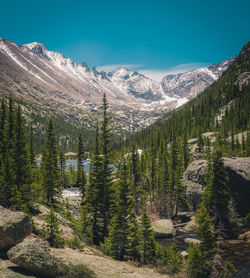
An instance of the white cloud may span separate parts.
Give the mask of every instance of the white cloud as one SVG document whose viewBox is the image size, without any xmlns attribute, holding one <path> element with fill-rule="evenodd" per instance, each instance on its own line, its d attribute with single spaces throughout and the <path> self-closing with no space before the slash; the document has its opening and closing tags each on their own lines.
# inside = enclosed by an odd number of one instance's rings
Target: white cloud
<svg viewBox="0 0 250 278">
<path fill-rule="evenodd" d="M 136 69 L 141 67 L 141 65 L 137 64 L 111 64 L 109 65 L 105 65 L 96 67 L 98 71 L 110 72 L 111 71 L 119 67 L 123 67 L 131 70 Z"/>
<path fill-rule="evenodd" d="M 163 77 L 165 77 L 168 73 L 166 71 L 162 70 L 156 70 L 147 69 L 143 70 L 140 70 L 138 71 L 147 77 L 149 77 L 149 78 L 157 81 L 161 81 Z"/>
<path fill-rule="evenodd" d="M 146 76 L 152 79 L 157 81 L 161 81 L 164 76 L 171 74 L 176 74 L 181 73 L 195 69 L 208 66 L 208 64 L 202 63 L 190 63 L 186 64 L 181 64 L 174 67 L 169 68 L 165 69 L 147 69 L 137 70 L 142 73 Z"/>
</svg>

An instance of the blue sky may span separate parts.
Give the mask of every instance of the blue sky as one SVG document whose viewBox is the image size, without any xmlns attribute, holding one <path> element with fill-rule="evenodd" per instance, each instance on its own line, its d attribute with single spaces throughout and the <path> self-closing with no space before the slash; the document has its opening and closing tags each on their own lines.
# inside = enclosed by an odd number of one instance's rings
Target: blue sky
<svg viewBox="0 0 250 278">
<path fill-rule="evenodd" d="M 147 75 L 157 79 L 169 72 L 179 72 L 221 61 L 238 54 L 244 44 L 250 40 L 250 1 L 242 0 L 233 1 L 217 0 L 204 1 L 200 0 L 187 1 L 177 0 L 168 1 L 158 0 L 97 1 L 93 0 L 72 1 L 58 0 L 44 1 L 36 0 L 11 1 L 1 0 L 0 37 L 15 41 L 20 45 L 26 43 L 37 41 L 46 45 L 49 50 L 58 51 L 78 62 L 84 61 L 91 67 L 95 66 L 99 69 L 110 70 L 120 65 L 124 65 L 129 68 L 142 71 Z"/>
</svg>

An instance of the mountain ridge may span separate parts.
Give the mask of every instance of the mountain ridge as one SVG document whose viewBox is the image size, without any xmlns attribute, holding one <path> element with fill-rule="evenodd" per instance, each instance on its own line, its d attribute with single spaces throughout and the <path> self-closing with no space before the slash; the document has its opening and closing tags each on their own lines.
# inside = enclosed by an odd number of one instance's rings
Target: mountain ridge
<svg viewBox="0 0 250 278">
<path fill-rule="evenodd" d="M 139 72 L 120 67 L 109 73 L 96 71 L 96 68 L 90 69 L 85 62 L 79 64 L 55 51 L 49 51 L 45 45 L 41 43 L 35 42 L 19 46 L 13 41 L 0 39 L 0 93 L 6 96 L 10 95 L 23 103 L 25 116 L 31 122 L 37 119 L 52 117 L 58 117 L 62 122 L 62 119 L 73 127 L 82 128 L 83 125 L 86 128 L 92 129 L 99 117 L 103 92 L 107 95 L 113 119 L 113 127 L 118 134 L 122 134 L 143 128 L 151 124 L 168 112 L 180 106 L 194 96 L 189 96 L 189 91 L 186 90 L 185 94 L 178 94 L 164 90 L 162 83 L 149 78 Z M 215 80 L 211 79 L 206 84 L 207 86 Z M 203 87 L 196 90 L 197 95 L 203 88 Z M 40 126 L 37 121 L 35 128 Z M 179 90 L 176 86 L 175 90 Z"/>
</svg>

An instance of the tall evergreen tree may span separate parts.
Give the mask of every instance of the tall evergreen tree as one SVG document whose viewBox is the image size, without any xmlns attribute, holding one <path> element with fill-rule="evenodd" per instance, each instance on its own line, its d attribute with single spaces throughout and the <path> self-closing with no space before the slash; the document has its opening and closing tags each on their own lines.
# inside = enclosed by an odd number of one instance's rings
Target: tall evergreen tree
<svg viewBox="0 0 250 278">
<path fill-rule="evenodd" d="M 211 269 L 214 257 L 216 252 L 215 243 L 215 238 L 212 231 L 212 222 L 210 217 L 205 206 L 203 202 L 202 204 L 199 213 L 197 217 L 198 228 L 197 228 L 196 232 L 199 237 L 201 242 L 199 244 L 191 245 L 188 250 L 189 255 L 187 262 L 187 270 L 189 278 L 206 278 L 210 277 Z"/>
<path fill-rule="evenodd" d="M 133 211 L 130 217 L 129 237 L 129 243 L 127 252 L 129 257 L 133 260 L 136 261 L 140 261 L 141 257 L 140 247 L 142 238 L 141 237 L 141 233 L 136 217 L 136 215 Z"/>
<path fill-rule="evenodd" d="M 150 263 L 154 261 L 155 260 L 156 252 L 156 244 L 153 231 L 151 227 L 151 223 L 149 218 L 146 212 L 146 210 L 145 209 L 141 218 L 141 231 L 142 239 L 141 243 L 142 261 L 144 263 Z"/>
<path fill-rule="evenodd" d="M 67 186 L 68 182 L 68 177 L 66 173 L 66 159 L 63 151 L 60 151 L 59 156 L 59 161 L 60 175 L 61 187 L 64 188 Z"/>
<path fill-rule="evenodd" d="M 18 106 L 17 113 L 16 129 L 15 152 L 14 158 L 15 170 L 15 185 L 17 186 L 17 190 L 21 193 L 21 197 L 25 204 L 29 204 L 31 200 L 31 167 L 28 150 L 26 134 L 25 133 L 24 121 L 21 112 L 21 108 L 22 107 Z"/>
<path fill-rule="evenodd" d="M 52 247 L 62 247 L 63 245 L 63 240 L 61 237 L 62 231 L 60 227 L 59 221 L 56 214 L 53 209 L 51 206 L 49 214 L 46 216 L 45 223 L 43 226 L 43 230 L 45 234 L 45 237 L 49 243 Z"/>
<path fill-rule="evenodd" d="M 47 139 L 45 149 L 42 158 L 42 163 L 43 185 L 45 193 L 45 198 L 47 202 L 53 205 L 56 201 L 56 197 L 61 194 L 60 193 L 60 189 L 61 191 L 59 180 L 60 182 L 59 176 L 59 172 L 57 154 L 57 149 L 56 138 L 53 124 L 52 119 L 50 119 L 47 131 Z"/>
<path fill-rule="evenodd" d="M 122 166 L 121 173 L 121 178 L 118 189 L 118 195 L 116 205 L 116 212 L 111 222 L 111 224 L 108 237 L 106 237 L 103 245 L 102 246 L 103 250 L 113 257 L 120 260 L 124 260 L 124 258 L 128 253 L 129 243 L 129 239 L 130 219 L 132 212 L 132 206 L 134 203 L 132 199 L 131 185 L 128 180 L 128 171 L 127 166 L 124 161 Z"/>
<path fill-rule="evenodd" d="M 92 217 L 91 222 L 91 228 L 92 242 L 97 245 L 102 239 L 102 230 L 101 226 L 102 222 L 101 220 L 102 200 L 102 162 L 102 158 L 100 154 L 99 137 L 99 132 L 98 123 L 97 123 L 95 143 L 94 152 L 93 157 L 91 158 L 89 178 L 89 182 L 87 185 L 83 202 L 83 211 L 85 211 L 85 218 L 82 220 L 85 221 L 90 222 L 90 217 Z"/>
<path fill-rule="evenodd" d="M 133 193 L 135 204 L 135 213 L 138 214 L 139 204 L 139 178 L 140 180 L 139 171 L 139 160 L 137 150 L 135 149 L 135 145 L 133 145 L 132 148 L 131 160 L 132 164 L 132 173 L 133 189 Z"/>
<path fill-rule="evenodd" d="M 201 128 L 199 128 L 198 136 L 197 141 L 198 148 L 198 152 L 201 153 L 203 152 L 204 142 L 203 137 L 201 133 Z"/>
<path fill-rule="evenodd" d="M 102 219 L 103 217 L 102 242 L 108 234 L 108 228 L 111 219 L 113 215 L 113 202 L 112 173 L 113 169 L 109 166 L 112 164 L 111 155 L 112 140 L 111 139 L 112 136 L 111 131 L 112 130 L 109 125 L 111 118 L 110 114 L 107 109 L 109 108 L 107 98 L 105 94 L 103 96 L 103 119 L 101 123 L 101 149 L 102 155 L 101 180 L 102 183 L 101 188 L 102 203 L 101 214 Z"/>
<path fill-rule="evenodd" d="M 214 154 L 211 167 L 211 170 L 208 177 L 208 181 L 205 189 L 204 198 L 204 203 L 207 208 L 209 213 L 211 217 L 214 217 L 214 222 L 215 230 L 219 224 L 223 224 L 226 230 L 229 224 L 228 206 L 230 198 L 229 195 L 229 189 L 227 183 L 227 177 L 222 158 L 222 153 L 217 150 Z"/>
<path fill-rule="evenodd" d="M 16 192 L 17 188 L 15 185 L 15 166 L 14 162 L 15 156 L 14 158 L 15 152 L 15 141 L 16 137 L 15 132 L 16 131 L 15 124 L 15 116 L 13 100 L 10 97 L 9 101 L 8 114 L 8 119 L 6 125 L 3 129 L 3 133 L 4 137 L 3 136 L 2 155 L 3 160 L 2 163 L 3 182 L 2 189 L 2 205 L 8 207 L 12 206 L 14 202 L 20 204 L 21 200 L 20 193 Z M 4 110 L 2 116 L 2 120 L 4 123 Z M 16 196 L 19 200 L 14 201 Z"/>
<path fill-rule="evenodd" d="M 190 151 L 188 146 L 187 137 L 187 132 L 185 127 L 184 132 L 182 147 L 183 161 L 183 167 L 185 171 L 189 163 L 190 159 Z"/>
<path fill-rule="evenodd" d="M 31 166 L 32 168 L 36 168 L 37 164 L 36 166 L 35 152 L 34 141 L 34 137 L 33 128 L 31 124 L 30 130 L 29 145 L 30 161 Z"/>
<path fill-rule="evenodd" d="M 86 177 L 85 172 L 83 168 L 84 167 L 83 162 L 85 155 L 83 143 L 83 138 L 81 134 L 79 136 L 78 143 L 77 160 L 77 173 L 76 186 L 80 188 L 82 192 L 82 194 L 84 194 L 86 185 Z"/>
</svg>

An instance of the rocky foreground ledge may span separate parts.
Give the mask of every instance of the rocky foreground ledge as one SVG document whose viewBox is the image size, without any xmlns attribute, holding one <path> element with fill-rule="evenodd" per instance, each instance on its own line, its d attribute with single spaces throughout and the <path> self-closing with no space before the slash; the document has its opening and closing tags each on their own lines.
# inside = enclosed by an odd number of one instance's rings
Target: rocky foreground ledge
<svg viewBox="0 0 250 278">
<path fill-rule="evenodd" d="M 0 241 L 1 245 L 0 252 L 0 278 L 23 278 L 58 277 L 58 270 L 60 271 L 61 267 L 68 266 L 83 267 L 88 274 L 82 277 L 113 278 L 163 278 L 167 278 L 167 275 L 161 274 L 148 267 L 137 267 L 134 263 L 116 261 L 109 257 L 105 256 L 97 249 L 93 247 L 89 247 L 85 246 L 82 251 L 69 248 L 56 249 L 50 247 L 47 242 L 32 234 L 32 226 L 29 218 L 27 214 L 20 212 L 15 212 L 0 206 Z"/>
</svg>

